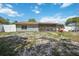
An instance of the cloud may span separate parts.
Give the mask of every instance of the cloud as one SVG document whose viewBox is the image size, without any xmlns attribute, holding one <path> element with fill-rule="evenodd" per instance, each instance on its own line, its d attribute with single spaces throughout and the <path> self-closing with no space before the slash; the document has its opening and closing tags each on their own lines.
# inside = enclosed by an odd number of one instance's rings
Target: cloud
<svg viewBox="0 0 79 59">
<path fill-rule="evenodd" d="M 36 9 L 34 10 L 38 9 L 38 6 L 33 7 Z"/>
<path fill-rule="evenodd" d="M 63 20 L 66 18 L 62 18 L 58 17 L 57 18 L 51 17 L 45 17 L 41 19 L 40 22 L 43 22 L 54 23 L 64 24 L 65 21 Z"/>
<path fill-rule="evenodd" d="M 43 3 L 37 3 L 37 5 L 40 5 L 38 6 L 45 4 Z"/>
<path fill-rule="evenodd" d="M 14 16 L 19 16 L 21 15 L 17 12 L 9 8 L 0 8 L 0 13 L 5 14 L 9 16 L 16 17 Z"/>
<path fill-rule="evenodd" d="M 53 23 L 57 23 L 57 21 L 52 17 L 44 17 L 40 19 L 40 22 L 46 22 Z"/>
<path fill-rule="evenodd" d="M 13 6 L 8 5 L 8 7 L 5 7 L 2 3 L 0 6 L 0 13 L 13 17 L 20 16 L 22 16 L 22 14 L 20 14 L 16 11 L 11 8 L 8 8 Z"/>
<path fill-rule="evenodd" d="M 7 7 L 12 8 L 14 7 L 10 4 L 6 4 Z"/>
<path fill-rule="evenodd" d="M 4 7 L 3 6 L 0 2 L 0 8 Z"/>
<path fill-rule="evenodd" d="M 77 15 L 71 15 L 67 17 L 65 17 L 60 14 L 55 14 L 54 16 L 46 17 L 41 18 L 39 22 L 43 22 L 44 24 L 44 22 L 53 23 L 65 24 L 65 23 L 68 18 L 77 17 Z"/>
<path fill-rule="evenodd" d="M 40 12 L 40 11 L 38 7 L 39 6 L 35 6 L 33 10 L 31 11 L 35 13 L 35 14 L 39 14 Z"/>
<path fill-rule="evenodd" d="M 41 12 L 38 10 L 32 10 L 34 13 L 39 14 Z"/>
<path fill-rule="evenodd" d="M 64 24 L 65 21 L 63 20 L 66 18 L 62 17 L 60 16 L 62 15 L 57 15 L 56 13 L 56 15 L 49 17 L 44 17 L 40 19 L 40 22 L 44 22 L 55 23 L 60 23 Z"/>
<path fill-rule="evenodd" d="M 60 8 L 64 8 L 69 6 L 73 4 L 71 3 L 63 3 L 60 7 Z"/>
<path fill-rule="evenodd" d="M 74 15 L 66 17 L 66 19 L 75 17 L 79 17 L 78 15 Z"/>
<path fill-rule="evenodd" d="M 7 8 L 1 8 L 0 11 L 0 13 L 7 14 L 5 15 L 12 16 L 21 16 L 18 14 L 19 13 L 11 9 Z"/>
<path fill-rule="evenodd" d="M 36 10 L 35 13 L 38 14 L 41 12 L 38 10 Z"/>
<path fill-rule="evenodd" d="M 61 7 L 59 8 L 64 8 L 68 7 L 74 3 L 53 3 L 53 5 L 57 5 Z"/>
<path fill-rule="evenodd" d="M 53 5 L 61 5 L 61 3 L 53 3 Z"/>
</svg>

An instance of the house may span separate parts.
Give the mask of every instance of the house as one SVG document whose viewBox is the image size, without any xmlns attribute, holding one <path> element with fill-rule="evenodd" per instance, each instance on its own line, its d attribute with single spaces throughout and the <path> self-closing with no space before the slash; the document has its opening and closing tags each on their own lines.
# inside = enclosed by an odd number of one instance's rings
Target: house
<svg viewBox="0 0 79 59">
<path fill-rule="evenodd" d="M 17 23 L 16 24 L 16 31 L 58 31 L 59 27 L 60 28 L 64 26 L 62 24 L 52 23 L 43 23 L 31 22 L 19 22 Z"/>
<path fill-rule="evenodd" d="M 16 25 L 14 24 L 8 24 L 10 25 L 4 24 L 0 24 L 0 32 L 16 32 Z"/>
<path fill-rule="evenodd" d="M 16 23 L 16 30 L 19 31 L 38 31 L 38 23 L 32 22 L 18 22 L 20 23 Z"/>
<path fill-rule="evenodd" d="M 69 30 L 75 32 L 79 31 L 79 23 L 71 23 L 67 25 L 67 27 L 71 27 L 71 30 Z"/>
<path fill-rule="evenodd" d="M 68 26 L 64 26 L 64 31 L 67 32 L 72 31 L 74 29 L 72 27 Z"/>
<path fill-rule="evenodd" d="M 23 31 L 55 31 L 55 32 L 59 30 L 59 29 L 63 27 L 63 25 L 62 24 L 54 23 L 45 23 L 31 22 L 19 22 L 15 24 L 0 24 L 0 32 L 10 32 Z"/>
<path fill-rule="evenodd" d="M 3 26 L 3 24 L 0 24 L 0 32 L 3 32 L 4 31 Z"/>
<path fill-rule="evenodd" d="M 10 24 L 8 25 L 3 25 L 4 31 L 5 32 L 16 32 L 16 25 L 14 24 Z"/>
</svg>

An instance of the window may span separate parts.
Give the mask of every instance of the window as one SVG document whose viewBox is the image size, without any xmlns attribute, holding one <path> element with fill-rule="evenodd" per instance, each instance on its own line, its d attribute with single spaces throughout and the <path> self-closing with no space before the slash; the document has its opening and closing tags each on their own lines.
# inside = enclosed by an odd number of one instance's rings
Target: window
<svg viewBox="0 0 79 59">
<path fill-rule="evenodd" d="M 27 26 L 22 26 L 22 29 L 27 29 Z"/>
</svg>

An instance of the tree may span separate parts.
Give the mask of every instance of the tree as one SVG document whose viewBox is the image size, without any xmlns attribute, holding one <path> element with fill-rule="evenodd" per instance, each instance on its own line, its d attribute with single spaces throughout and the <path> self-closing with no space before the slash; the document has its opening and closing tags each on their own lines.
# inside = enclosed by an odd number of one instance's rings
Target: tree
<svg viewBox="0 0 79 59">
<path fill-rule="evenodd" d="M 5 19 L 2 17 L 0 17 L 0 23 L 3 24 L 9 24 L 9 19 Z"/>
<path fill-rule="evenodd" d="M 10 24 L 10 20 L 8 19 L 4 19 L 7 21 L 4 23 L 9 24 Z"/>
<path fill-rule="evenodd" d="M 67 25 L 71 23 L 77 23 L 75 24 L 79 23 L 79 17 L 75 17 L 67 19 L 66 24 Z"/>
<path fill-rule="evenodd" d="M 37 21 L 33 18 L 31 19 L 29 19 L 28 22 L 35 22 Z"/>
<path fill-rule="evenodd" d="M 75 30 L 76 32 L 78 27 L 79 29 L 79 17 L 75 17 L 67 19 L 66 24 L 66 25 L 73 24 L 74 27 L 75 25 Z"/>
<path fill-rule="evenodd" d="M 15 24 L 19 21 L 15 21 L 11 24 Z"/>
</svg>

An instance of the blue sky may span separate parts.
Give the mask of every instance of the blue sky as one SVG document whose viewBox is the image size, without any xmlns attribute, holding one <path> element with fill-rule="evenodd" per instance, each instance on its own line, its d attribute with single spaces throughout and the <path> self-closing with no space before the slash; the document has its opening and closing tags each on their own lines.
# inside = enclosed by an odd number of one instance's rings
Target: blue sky
<svg viewBox="0 0 79 59">
<path fill-rule="evenodd" d="M 9 21 L 17 21 L 15 20 L 20 21 L 28 21 L 28 19 L 33 18 L 34 18 L 39 22 L 53 22 L 60 23 L 64 23 L 66 20 L 67 19 L 71 17 L 78 17 L 79 15 L 79 4 L 75 3 L 74 4 L 70 3 L 3 3 L 5 4 L 0 4 L 0 16 L 6 18 L 11 20 Z"/>
</svg>

